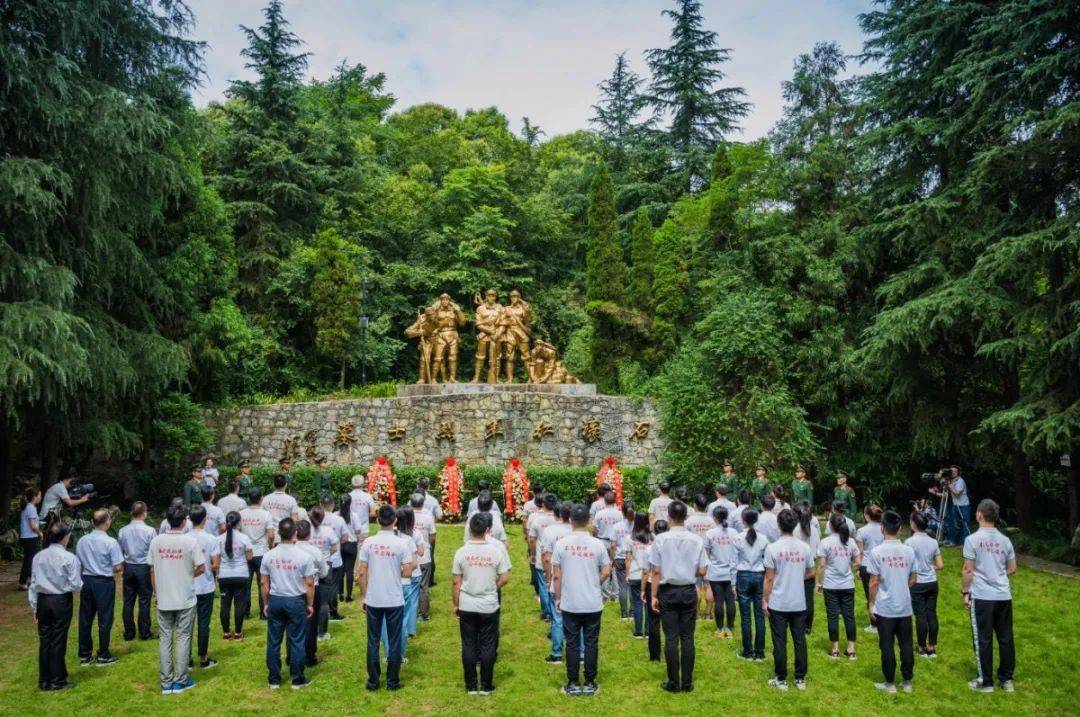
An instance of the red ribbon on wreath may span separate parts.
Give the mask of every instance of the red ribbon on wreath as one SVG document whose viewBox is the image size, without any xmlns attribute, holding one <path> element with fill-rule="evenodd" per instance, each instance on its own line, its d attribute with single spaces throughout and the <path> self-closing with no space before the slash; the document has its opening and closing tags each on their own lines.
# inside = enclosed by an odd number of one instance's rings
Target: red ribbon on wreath
<svg viewBox="0 0 1080 717">
<path fill-rule="evenodd" d="M 368 491 L 378 503 L 389 503 L 396 508 L 397 500 L 396 481 L 386 456 L 378 456 L 367 473 Z"/>
<path fill-rule="evenodd" d="M 506 504 L 506 511 L 508 515 L 521 519 L 523 509 L 530 497 L 529 486 L 525 470 L 519 458 L 515 457 L 509 460 L 508 466 L 503 475 L 504 487 L 504 497 Z"/>
<path fill-rule="evenodd" d="M 440 496 L 440 503 L 444 516 L 451 519 L 461 518 L 461 495 L 463 484 L 463 478 L 455 457 L 450 455 L 445 461 L 444 466 L 439 474 Z"/>
<path fill-rule="evenodd" d="M 597 487 L 605 483 L 611 486 L 615 492 L 616 498 L 616 504 L 621 508 L 623 504 L 623 477 L 616 464 L 616 459 L 612 456 L 608 456 L 602 463 L 596 478 Z"/>
</svg>

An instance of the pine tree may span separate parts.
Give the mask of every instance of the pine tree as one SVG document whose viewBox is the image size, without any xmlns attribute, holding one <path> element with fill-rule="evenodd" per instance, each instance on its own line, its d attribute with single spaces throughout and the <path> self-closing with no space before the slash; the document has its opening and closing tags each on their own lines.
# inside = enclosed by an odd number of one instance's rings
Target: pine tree
<svg viewBox="0 0 1080 717">
<path fill-rule="evenodd" d="M 680 339 L 680 325 L 685 318 L 688 310 L 688 294 L 690 282 L 685 242 L 676 225 L 669 219 L 654 233 L 653 244 L 654 275 L 653 280 L 653 342 L 658 358 L 670 357 L 678 346 Z"/>
<path fill-rule="evenodd" d="M 683 188 L 687 190 L 699 188 L 707 182 L 709 158 L 726 134 L 738 129 L 738 120 L 749 112 L 750 105 L 742 99 L 746 94 L 742 87 L 716 87 L 726 77 L 720 66 L 730 59 L 730 49 L 718 47 L 717 33 L 705 29 L 699 0 L 676 0 L 678 9 L 662 11 L 673 23 L 670 47 L 647 50 L 646 56 L 652 75 L 648 100 L 658 114 L 669 116 L 668 140 L 678 155 L 681 166 Z"/>
<path fill-rule="evenodd" d="M 212 145 L 207 167 L 234 220 L 242 305 L 250 311 L 265 314 L 271 309 L 267 287 L 284 257 L 289 255 L 293 241 L 310 239 L 319 219 L 328 178 L 316 160 L 321 148 L 311 142 L 311 129 L 300 122 L 300 84 L 307 64 L 307 54 L 291 52 L 300 42 L 284 19 L 280 0 L 272 0 L 264 11 L 264 24 L 257 29 L 243 28 L 249 44 L 242 52 L 249 61 L 246 66 L 258 75 L 255 81 L 239 80 L 232 82 L 226 94 L 230 99 L 223 109 L 222 140 Z"/>
<path fill-rule="evenodd" d="M 315 315 L 315 344 L 320 353 L 337 363 L 339 367 L 338 389 L 344 390 L 346 383 L 346 370 L 349 357 L 355 347 L 360 313 L 360 275 L 357 262 L 358 247 L 352 246 L 333 229 L 321 232 L 315 242 L 315 271 L 312 283 L 312 302 Z"/>
<path fill-rule="evenodd" d="M 185 245 L 162 228 L 189 186 L 193 163 L 183 152 L 188 147 L 193 117 L 187 96 L 200 70 L 201 45 L 187 39 L 193 23 L 184 3 L 172 2 L 165 11 L 149 3 L 87 4 L 47 1 L 6 4 L 0 28 L 0 62 L 6 77 L 0 89 L 0 263 L 0 521 L 9 508 L 14 435 L 25 452 L 40 456 L 43 483 L 54 481 L 61 464 L 89 454 L 127 455 L 139 446 L 138 412 L 186 375 L 187 359 L 181 346 L 164 335 L 198 276 L 175 282 L 165 271 Z"/>
<path fill-rule="evenodd" d="M 631 70 L 624 51 L 616 56 L 616 62 L 611 76 L 599 85 L 601 95 L 598 104 L 592 106 L 594 114 L 590 122 L 600 136 L 610 144 L 612 149 L 611 163 L 615 174 L 621 174 L 627 167 L 629 154 L 635 142 L 641 138 L 641 133 L 651 124 L 651 120 L 639 122 L 638 117 L 648 104 L 647 98 L 642 95 L 640 90 L 643 80 Z"/>
<path fill-rule="evenodd" d="M 601 163 L 593 178 L 589 194 L 588 223 L 589 244 L 586 259 L 586 286 L 587 310 L 593 323 L 592 367 L 596 383 L 604 390 L 615 388 L 618 372 L 618 363 L 622 348 L 618 331 L 619 316 L 625 296 L 626 269 L 621 247 L 616 237 L 612 179 L 606 164 Z"/>
</svg>

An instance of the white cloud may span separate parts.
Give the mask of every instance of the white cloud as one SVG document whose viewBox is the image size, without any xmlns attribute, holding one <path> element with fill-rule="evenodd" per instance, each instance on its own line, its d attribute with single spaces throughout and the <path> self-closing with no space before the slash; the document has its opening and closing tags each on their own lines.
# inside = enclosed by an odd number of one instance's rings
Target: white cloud
<svg viewBox="0 0 1080 717">
<path fill-rule="evenodd" d="M 667 44 L 670 24 L 660 11 L 673 5 L 669 2 L 636 0 L 549 0 L 545 2 L 484 2 L 480 0 L 381 2 L 333 2 L 329 0 L 290 0 L 285 3 L 285 15 L 311 55 L 309 74 L 324 79 L 343 57 L 388 75 L 388 89 L 399 98 L 396 110 L 424 102 L 437 102 L 460 110 L 494 105 L 505 113 L 516 130 L 526 115 L 550 136 L 585 127 L 597 94 L 596 85 L 610 74 L 616 53 L 626 50 L 636 72 L 647 74 L 643 51 Z M 790 76 L 793 59 L 819 41 L 836 40 L 847 53 L 859 52 L 862 40 L 855 16 L 870 6 L 869 0 L 731 0 L 703 3 L 707 26 L 719 33 L 720 44 L 733 50 L 726 83 L 745 87 L 755 108 L 744 122 L 743 139 L 764 135 L 781 113 L 780 82 Z M 238 25 L 260 26 L 264 0 L 188 0 L 199 22 L 194 35 L 210 43 L 206 55 L 208 79 L 195 98 L 199 105 L 221 97 L 230 80 L 249 75 L 239 51 L 246 44 Z"/>
</svg>

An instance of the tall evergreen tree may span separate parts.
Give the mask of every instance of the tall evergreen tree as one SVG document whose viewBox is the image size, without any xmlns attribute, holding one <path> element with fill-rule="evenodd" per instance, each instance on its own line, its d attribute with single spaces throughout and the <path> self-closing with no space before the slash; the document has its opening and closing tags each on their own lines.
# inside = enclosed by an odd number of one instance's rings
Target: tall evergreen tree
<svg viewBox="0 0 1080 717">
<path fill-rule="evenodd" d="M 589 195 L 588 222 L 589 245 L 586 260 L 586 284 L 587 308 L 593 324 L 592 367 L 596 383 L 605 390 L 610 390 L 616 385 L 621 346 L 618 334 L 619 315 L 625 296 L 626 269 L 621 247 L 616 237 L 612 179 L 606 164 L 601 163 L 593 178 Z"/>
<path fill-rule="evenodd" d="M 626 294 L 626 303 L 630 306 L 646 312 L 651 312 L 653 304 L 653 228 L 647 212 L 644 208 L 639 208 L 635 214 L 631 230 L 631 235 L 629 279 Z"/>
<path fill-rule="evenodd" d="M 681 166 L 683 187 L 687 190 L 699 188 L 707 182 L 709 159 L 724 135 L 738 129 L 738 121 L 749 112 L 750 104 L 742 99 L 746 94 L 742 87 L 716 87 L 726 76 L 720 66 L 730 59 L 730 49 L 718 47 L 717 33 L 705 29 L 700 2 L 696 0 L 676 0 L 677 9 L 662 12 L 673 21 L 670 47 L 647 50 L 646 56 L 652 75 L 648 100 L 657 113 L 670 117 L 668 138 L 678 155 Z"/>
<path fill-rule="evenodd" d="M 597 133 L 609 143 L 612 149 L 611 163 L 615 173 L 619 174 L 626 170 L 629 160 L 628 156 L 634 143 L 641 138 L 642 132 L 652 121 L 639 122 L 639 116 L 648 104 L 648 100 L 641 92 L 642 78 L 630 69 L 625 52 L 617 54 L 614 68 L 610 77 L 599 84 L 600 101 L 592 107 L 594 113 L 590 120 Z"/>
<path fill-rule="evenodd" d="M 83 3 L 37 2 L 6 4 L 0 24 L 0 62 L 6 78 L 0 85 L 0 316 L 0 519 L 10 507 L 11 465 L 17 454 L 37 457 L 44 483 L 54 481 L 62 460 L 69 466 L 96 451 L 121 456 L 139 445 L 138 409 L 184 378 L 188 364 L 183 349 L 163 334 L 197 277 L 176 284 L 165 276 L 184 240 L 162 229 L 190 180 L 191 161 L 182 154 L 192 117 L 187 94 L 200 70 L 201 45 L 187 38 L 193 22 L 183 2 Z"/>
</svg>

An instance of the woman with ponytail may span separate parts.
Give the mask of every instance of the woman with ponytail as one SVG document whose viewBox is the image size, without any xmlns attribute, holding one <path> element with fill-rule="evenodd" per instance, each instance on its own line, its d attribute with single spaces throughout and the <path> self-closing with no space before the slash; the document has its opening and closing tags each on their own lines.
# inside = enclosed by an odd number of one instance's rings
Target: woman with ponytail
<svg viewBox="0 0 1080 717">
<path fill-rule="evenodd" d="M 362 527 L 358 517 L 352 510 L 352 494 L 344 493 L 339 496 L 337 516 L 340 522 L 344 527 L 341 533 L 340 553 L 342 565 L 336 588 L 339 601 L 351 602 L 355 575 L 355 566 L 358 553 L 359 539 L 356 531 Z"/>
<path fill-rule="evenodd" d="M 865 524 L 857 530 L 855 536 L 860 552 L 864 555 L 868 555 L 875 548 L 884 542 L 884 535 L 881 523 L 883 508 L 874 504 L 868 504 L 864 510 Z M 877 633 L 877 623 L 875 613 L 871 608 L 870 593 L 870 584 L 871 576 L 864 564 L 859 569 L 859 574 L 863 587 L 870 623 L 865 629 L 866 632 Z"/>
<path fill-rule="evenodd" d="M 252 540 L 240 529 L 241 515 L 239 511 L 229 511 L 225 517 L 225 532 L 216 538 L 218 555 L 213 556 L 213 570 L 217 576 L 221 592 L 220 618 L 225 641 L 243 639 L 243 623 L 250 609 L 249 563 L 254 557 Z M 236 625 L 234 630 L 230 631 L 230 624 Z"/>
<path fill-rule="evenodd" d="M 812 556 L 816 556 L 818 547 L 821 541 L 820 528 L 818 521 L 812 514 L 810 503 L 804 500 L 795 503 L 793 510 L 797 519 L 797 524 L 792 535 L 808 545 Z M 815 578 L 812 576 L 804 581 L 804 590 L 807 609 L 806 624 L 806 635 L 811 634 L 814 616 L 814 602 Z"/>
<path fill-rule="evenodd" d="M 34 557 L 39 551 L 43 534 L 41 530 L 39 513 L 37 507 L 40 503 L 42 495 L 39 489 L 31 487 L 26 489 L 20 500 L 19 536 L 23 557 L 18 584 L 19 590 L 26 590 L 31 576 L 31 569 Z"/>
<path fill-rule="evenodd" d="M 818 593 L 823 593 L 831 648 L 830 656 L 835 659 L 840 658 L 839 639 L 839 618 L 843 616 L 847 641 L 846 657 L 850 660 L 856 659 L 856 629 L 854 613 L 854 576 L 852 568 L 860 565 L 861 552 L 855 541 L 851 538 L 848 521 L 842 512 L 833 512 L 829 523 L 832 532 L 819 543 L 817 550 L 818 564 L 816 580 Z"/>
<path fill-rule="evenodd" d="M 39 641 L 39 688 L 44 691 L 54 691 L 75 687 L 74 683 L 67 680 L 66 657 L 69 630 L 73 612 L 73 594 L 82 587 L 80 562 L 73 553 L 66 550 L 72 529 L 66 523 L 60 522 L 55 513 L 50 513 L 45 535 L 46 549 L 37 553 L 33 559 L 28 590 L 30 606 L 37 626 Z"/>
<path fill-rule="evenodd" d="M 757 533 L 755 527 L 759 518 L 759 512 L 750 506 L 742 512 L 742 523 L 746 529 L 734 539 L 736 554 L 736 593 L 740 609 L 741 623 L 742 650 L 737 654 L 741 659 L 764 661 L 765 620 L 762 606 L 764 586 L 764 553 L 769 541 L 765 535 Z M 751 613 L 755 630 L 751 630 Z"/>
</svg>

